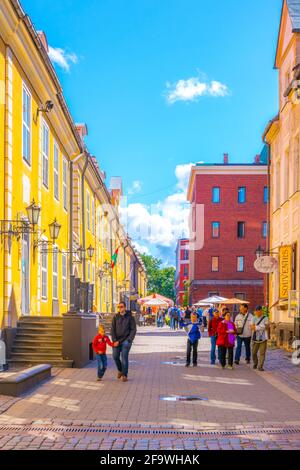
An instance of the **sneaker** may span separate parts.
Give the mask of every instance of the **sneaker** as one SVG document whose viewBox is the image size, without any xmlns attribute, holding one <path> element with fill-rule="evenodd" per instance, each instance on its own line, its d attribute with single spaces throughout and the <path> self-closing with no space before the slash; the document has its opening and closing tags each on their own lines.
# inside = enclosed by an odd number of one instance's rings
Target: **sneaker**
<svg viewBox="0 0 300 470">
<path fill-rule="evenodd" d="M 236 365 L 239 365 L 239 361 L 237 359 L 235 362 Z"/>
<path fill-rule="evenodd" d="M 233 366 L 227 366 L 228 369 L 233 370 Z"/>
<path fill-rule="evenodd" d="M 123 375 L 122 372 L 118 372 L 117 377 L 119 379 L 121 379 Z"/>
<path fill-rule="evenodd" d="M 127 382 L 128 380 L 129 379 L 125 376 L 122 376 L 122 380 L 121 378 L 122 382 Z"/>
<path fill-rule="evenodd" d="M 263 367 L 259 367 L 258 370 L 261 371 L 265 371 Z"/>
<path fill-rule="evenodd" d="M 186 364 L 185 367 L 190 367 L 190 364 Z"/>
<path fill-rule="evenodd" d="M 103 379 L 98 377 L 97 380 L 97 381 L 101 381 Z"/>
<path fill-rule="evenodd" d="M 258 366 L 257 365 L 253 365 L 253 369 L 257 369 Z"/>
</svg>

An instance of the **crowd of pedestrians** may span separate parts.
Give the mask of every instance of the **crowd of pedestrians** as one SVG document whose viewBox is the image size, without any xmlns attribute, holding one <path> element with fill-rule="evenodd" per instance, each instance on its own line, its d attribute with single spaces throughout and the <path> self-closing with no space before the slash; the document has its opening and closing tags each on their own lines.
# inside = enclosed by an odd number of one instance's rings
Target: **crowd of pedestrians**
<svg viewBox="0 0 300 470">
<path fill-rule="evenodd" d="M 253 368 L 263 372 L 266 354 L 269 329 L 269 321 L 261 306 L 257 306 L 252 314 L 249 310 L 247 304 L 242 304 L 234 320 L 232 314 L 228 307 L 224 306 L 208 308 L 203 311 L 201 308 L 191 307 L 181 308 L 177 306 L 171 307 L 167 310 L 159 308 L 156 317 L 158 328 L 168 325 L 173 331 L 184 329 L 187 334 L 186 367 L 198 366 L 198 350 L 199 342 L 206 328 L 211 342 L 210 361 L 212 365 L 218 364 L 223 368 L 233 369 L 234 365 L 239 365 L 242 355 L 243 345 L 245 349 L 245 360 L 247 364 L 253 363 Z M 136 334 L 136 322 L 130 311 L 126 310 L 125 302 L 121 302 L 118 306 L 118 312 L 113 318 L 111 328 L 111 341 L 105 333 L 104 327 L 100 325 L 98 333 L 93 342 L 93 349 L 96 355 L 98 364 L 97 373 L 97 381 L 102 380 L 107 367 L 107 344 L 113 348 L 113 357 L 117 370 L 117 378 L 124 382 L 128 380 L 129 353 Z"/>
</svg>

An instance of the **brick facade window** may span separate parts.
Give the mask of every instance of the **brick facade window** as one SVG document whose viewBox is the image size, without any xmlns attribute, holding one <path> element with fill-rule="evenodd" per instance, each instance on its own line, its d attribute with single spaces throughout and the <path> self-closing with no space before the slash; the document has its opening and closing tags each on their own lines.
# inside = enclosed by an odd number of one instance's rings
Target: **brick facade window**
<svg viewBox="0 0 300 470">
<path fill-rule="evenodd" d="M 245 238 L 245 222 L 238 222 L 237 225 L 237 237 L 240 238 Z"/>
<path fill-rule="evenodd" d="M 218 272 L 219 270 L 219 257 L 217 256 L 213 256 L 212 259 L 212 272 Z"/>
<path fill-rule="evenodd" d="M 239 272 L 243 272 L 244 270 L 244 256 L 238 256 L 237 259 L 237 271 Z"/>
<path fill-rule="evenodd" d="M 242 204 L 245 203 L 246 203 L 246 187 L 239 187 L 238 190 L 238 203 Z"/>
<path fill-rule="evenodd" d="M 220 236 L 220 222 L 212 222 L 212 238 L 219 238 Z"/>
<path fill-rule="evenodd" d="M 220 187 L 213 187 L 212 190 L 212 202 L 218 204 L 216 203 L 220 203 Z"/>
</svg>

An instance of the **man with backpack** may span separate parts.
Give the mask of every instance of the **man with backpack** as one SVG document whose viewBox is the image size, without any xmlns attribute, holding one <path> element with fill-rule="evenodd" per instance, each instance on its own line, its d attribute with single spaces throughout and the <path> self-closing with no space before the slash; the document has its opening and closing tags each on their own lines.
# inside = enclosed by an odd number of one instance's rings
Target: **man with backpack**
<svg viewBox="0 0 300 470">
<path fill-rule="evenodd" d="M 261 306 L 257 306 L 255 310 L 255 315 L 252 319 L 251 325 L 252 335 L 252 348 L 253 368 L 260 371 L 264 371 L 264 364 L 266 355 L 268 335 L 269 324 L 269 320 L 267 316 L 263 314 L 263 310 Z M 259 357 L 257 356 L 259 352 Z"/>
<path fill-rule="evenodd" d="M 242 350 L 242 345 L 245 344 L 246 356 L 246 363 L 250 365 L 251 355 L 251 341 L 252 331 L 251 327 L 253 316 L 248 310 L 248 305 L 243 303 L 240 307 L 240 313 L 236 317 L 234 322 L 237 330 L 237 346 L 235 354 L 235 364 L 239 364 L 241 356 Z"/>
</svg>

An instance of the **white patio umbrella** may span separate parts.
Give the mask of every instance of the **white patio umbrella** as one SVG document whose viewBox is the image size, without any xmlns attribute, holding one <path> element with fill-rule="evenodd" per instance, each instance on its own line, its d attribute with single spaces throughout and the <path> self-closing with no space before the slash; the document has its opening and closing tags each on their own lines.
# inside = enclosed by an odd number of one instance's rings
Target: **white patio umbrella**
<svg viewBox="0 0 300 470">
<path fill-rule="evenodd" d="M 200 301 L 200 302 L 195 303 L 194 306 L 197 307 L 204 307 L 211 306 L 213 305 L 205 302 Z"/>
<path fill-rule="evenodd" d="M 204 299 L 200 300 L 199 302 L 207 304 L 219 304 L 224 302 L 228 300 L 229 299 L 219 296 L 211 296 L 211 297 Z"/>
<path fill-rule="evenodd" d="M 150 300 L 149 300 L 143 304 L 143 306 L 152 307 L 168 307 L 168 303 L 158 298 L 154 298 Z"/>
</svg>

